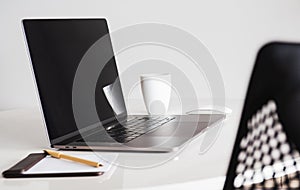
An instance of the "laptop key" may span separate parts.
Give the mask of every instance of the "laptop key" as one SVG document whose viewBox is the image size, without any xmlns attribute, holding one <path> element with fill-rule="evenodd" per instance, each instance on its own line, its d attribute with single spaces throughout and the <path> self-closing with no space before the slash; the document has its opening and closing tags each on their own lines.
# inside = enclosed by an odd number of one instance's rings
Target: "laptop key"
<svg viewBox="0 0 300 190">
<path fill-rule="evenodd" d="M 132 118 L 126 122 L 118 125 L 111 126 L 107 128 L 106 129 L 108 134 L 119 143 L 125 143 L 130 141 L 154 129 L 159 127 L 164 124 L 167 123 L 175 118 L 176 117 L 172 117 L 154 116 L 156 117 L 151 116 L 153 117 L 133 118 Z"/>
</svg>

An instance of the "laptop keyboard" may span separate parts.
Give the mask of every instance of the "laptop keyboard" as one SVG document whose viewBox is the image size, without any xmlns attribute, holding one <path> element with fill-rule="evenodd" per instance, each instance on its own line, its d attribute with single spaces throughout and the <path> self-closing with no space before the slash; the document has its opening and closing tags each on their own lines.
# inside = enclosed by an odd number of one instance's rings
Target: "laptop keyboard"
<svg viewBox="0 0 300 190">
<path fill-rule="evenodd" d="M 106 128 L 106 132 L 114 139 L 118 142 L 123 143 L 129 142 L 130 141 L 148 132 L 169 122 L 174 119 L 176 118 L 172 116 L 150 116 L 152 117 L 145 116 L 147 117 L 134 117 L 129 120 L 121 125 L 121 124 L 111 126 Z M 95 133 L 85 138 L 86 142 L 87 140 L 92 142 L 95 141 L 99 141 L 99 133 Z M 79 140 L 82 141 L 84 140 Z"/>
</svg>

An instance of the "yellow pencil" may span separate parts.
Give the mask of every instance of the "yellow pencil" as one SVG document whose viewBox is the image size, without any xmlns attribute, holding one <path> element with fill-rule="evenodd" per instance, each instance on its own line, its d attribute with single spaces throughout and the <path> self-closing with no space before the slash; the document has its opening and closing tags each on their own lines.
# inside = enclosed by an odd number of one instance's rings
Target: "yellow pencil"
<svg viewBox="0 0 300 190">
<path fill-rule="evenodd" d="M 44 150 L 44 152 L 52 156 L 53 157 L 60 159 L 62 159 L 60 158 L 70 160 L 72 161 L 81 163 L 95 167 L 99 167 L 103 165 L 97 162 L 92 161 L 80 158 L 74 157 L 75 156 L 66 155 L 56 151 L 50 150 Z"/>
</svg>

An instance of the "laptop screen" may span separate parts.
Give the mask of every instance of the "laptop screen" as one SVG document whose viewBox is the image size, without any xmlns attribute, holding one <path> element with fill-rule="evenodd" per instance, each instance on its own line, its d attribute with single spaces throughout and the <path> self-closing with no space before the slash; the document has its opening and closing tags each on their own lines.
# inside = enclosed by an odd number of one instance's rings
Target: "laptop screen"
<svg viewBox="0 0 300 190">
<path fill-rule="evenodd" d="M 72 103 L 72 90 L 75 74 L 78 68 L 80 62 L 87 51 L 95 42 L 105 35 L 109 33 L 107 23 L 105 19 L 24 19 L 23 23 L 30 55 L 44 115 L 48 131 L 49 137 L 52 143 L 54 139 L 61 137 L 82 128 L 84 128 L 96 123 L 99 119 L 104 122 L 115 117 L 115 113 L 109 101 L 113 101 L 113 98 L 108 98 L 107 94 L 111 93 L 108 86 L 113 83 L 118 84 L 118 95 L 114 97 L 119 98 L 118 103 L 119 108 L 122 112 L 117 114 L 126 114 L 126 110 L 120 84 L 118 81 L 118 73 L 114 56 L 106 63 L 99 62 L 99 64 L 106 64 L 99 76 L 95 92 L 97 112 L 98 118 L 91 114 L 87 114 L 82 117 L 81 126 L 77 126 L 74 117 Z M 111 42 L 103 52 L 113 53 Z"/>
</svg>

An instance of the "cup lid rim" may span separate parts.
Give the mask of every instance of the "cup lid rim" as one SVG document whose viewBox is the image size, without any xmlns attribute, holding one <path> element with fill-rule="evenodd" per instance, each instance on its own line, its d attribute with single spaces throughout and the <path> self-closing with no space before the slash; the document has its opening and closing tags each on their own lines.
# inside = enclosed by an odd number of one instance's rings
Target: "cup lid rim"
<svg viewBox="0 0 300 190">
<path fill-rule="evenodd" d="M 147 74 L 141 74 L 140 77 L 150 77 L 163 76 L 167 76 L 171 74 L 169 73 L 151 73 Z"/>
</svg>

